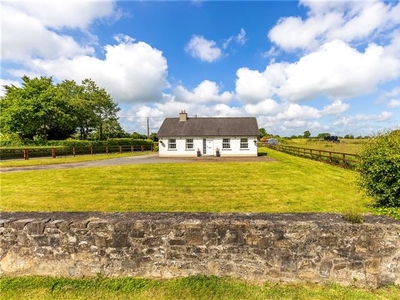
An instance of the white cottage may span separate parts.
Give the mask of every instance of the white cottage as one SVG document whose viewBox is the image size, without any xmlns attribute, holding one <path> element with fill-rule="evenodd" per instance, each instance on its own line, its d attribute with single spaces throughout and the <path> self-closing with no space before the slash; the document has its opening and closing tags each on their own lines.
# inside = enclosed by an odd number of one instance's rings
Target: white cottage
<svg viewBox="0 0 400 300">
<path fill-rule="evenodd" d="M 257 156 L 257 139 L 259 134 L 257 120 L 253 117 L 188 117 L 186 111 L 181 111 L 178 118 L 166 118 L 158 131 L 157 136 L 159 139 L 159 157 L 186 157 L 207 156 L 219 156 L 223 157 L 232 156 Z"/>
</svg>

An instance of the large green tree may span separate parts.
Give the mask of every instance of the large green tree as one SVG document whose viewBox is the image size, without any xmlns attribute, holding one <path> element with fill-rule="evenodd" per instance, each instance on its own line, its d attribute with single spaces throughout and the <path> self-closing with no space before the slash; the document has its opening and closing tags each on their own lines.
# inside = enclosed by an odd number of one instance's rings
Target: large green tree
<svg viewBox="0 0 400 300">
<path fill-rule="evenodd" d="M 66 80 L 56 85 L 53 84 L 52 78 L 44 77 L 31 79 L 25 75 L 22 79 L 22 87 L 5 86 L 6 94 L 1 99 L 1 133 L 16 133 L 22 138 L 31 139 L 35 138 L 46 139 L 65 139 L 77 131 L 80 132 L 81 139 L 86 139 L 90 132 L 95 132 L 99 139 L 120 135 L 122 129 L 118 122 L 117 113 L 120 109 L 103 87 L 98 87 L 96 83 L 90 79 L 85 79 L 80 86 L 74 81 Z"/>
<path fill-rule="evenodd" d="M 54 85 L 51 78 L 43 77 L 31 79 L 25 75 L 22 79 L 22 87 L 10 86 L 5 86 L 5 96 L 1 98 L 1 130 L 5 133 L 17 133 L 21 138 L 34 139 L 63 139 L 67 137 L 75 131 L 74 118 L 69 103 L 61 95 Z"/>
<path fill-rule="evenodd" d="M 110 129 L 112 124 L 115 124 L 118 119 L 117 114 L 120 109 L 117 105 L 112 99 L 105 89 L 98 87 L 96 83 L 90 79 L 86 79 L 82 81 L 83 93 L 83 98 L 82 98 L 84 105 L 89 105 L 92 113 L 91 118 L 89 123 L 96 130 L 98 135 L 100 139 L 104 139 L 104 133 L 106 129 Z"/>
</svg>

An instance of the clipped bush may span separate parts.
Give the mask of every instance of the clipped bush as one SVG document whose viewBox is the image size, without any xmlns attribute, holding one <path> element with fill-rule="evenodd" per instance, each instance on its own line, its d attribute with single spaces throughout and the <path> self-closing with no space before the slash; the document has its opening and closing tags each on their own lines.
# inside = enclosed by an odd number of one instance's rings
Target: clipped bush
<svg viewBox="0 0 400 300">
<path fill-rule="evenodd" d="M 367 195 L 371 196 L 375 199 L 378 206 L 393 207 L 400 207 L 400 130 L 395 130 L 395 131 L 379 134 L 367 141 L 367 142 L 359 154 L 360 160 L 358 168 L 360 173 L 359 182 L 359 186 L 365 191 Z"/>
</svg>

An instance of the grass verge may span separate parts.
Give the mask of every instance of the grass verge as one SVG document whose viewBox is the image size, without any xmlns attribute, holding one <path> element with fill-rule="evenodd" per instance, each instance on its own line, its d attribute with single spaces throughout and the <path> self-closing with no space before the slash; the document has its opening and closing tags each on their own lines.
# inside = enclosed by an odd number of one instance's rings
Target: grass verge
<svg viewBox="0 0 400 300">
<path fill-rule="evenodd" d="M 54 158 L 32 158 L 28 160 L 10 160 L 0 161 L 0 168 L 13 167 L 38 166 L 43 165 L 64 164 L 82 162 L 101 160 L 124 157 L 133 156 L 137 156 L 149 154 L 155 154 L 155 152 L 146 151 L 144 152 L 130 152 L 118 153 L 106 154 L 86 155 L 82 155 L 73 157 L 73 156 L 62 157 L 62 156 Z"/>
<path fill-rule="evenodd" d="M 359 192 L 355 184 L 357 172 L 347 170 L 268 149 L 268 155 L 276 158 L 279 162 L 231 162 L 187 163 L 121 166 L 14 172 L 1 174 L 1 210 L 6 211 L 144 211 L 223 212 L 270 212 L 274 213 L 293 212 L 342 212 L 365 213 L 370 211 L 371 200 Z"/>
<path fill-rule="evenodd" d="M 39 277 L 0 278 L 1 293 L 0 299 L 6 299 L 10 300 L 17 299 L 38 299 L 42 300 L 51 299 L 133 299 L 151 299 L 170 300 L 174 299 L 197 300 L 203 300 L 217 299 L 226 300 L 230 299 L 234 300 L 283 299 L 296 299 L 300 300 L 319 299 L 367 300 L 372 299 L 397 299 L 400 292 L 400 287 L 390 286 L 374 290 L 365 290 L 352 287 L 345 287 L 334 284 L 321 285 L 309 284 L 271 284 L 257 285 L 230 278 L 223 278 L 212 276 L 192 276 L 192 277 L 172 279 L 163 281 L 137 278 L 98 278 L 74 279 Z"/>
</svg>

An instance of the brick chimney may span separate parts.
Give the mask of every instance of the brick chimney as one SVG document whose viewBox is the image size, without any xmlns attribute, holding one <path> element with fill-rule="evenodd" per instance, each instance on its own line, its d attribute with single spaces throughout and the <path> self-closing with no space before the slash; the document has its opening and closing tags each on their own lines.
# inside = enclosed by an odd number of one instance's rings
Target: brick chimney
<svg viewBox="0 0 400 300">
<path fill-rule="evenodd" d="M 179 122 L 185 122 L 187 119 L 187 114 L 185 110 L 181 110 L 181 112 L 179 114 Z"/>
</svg>

